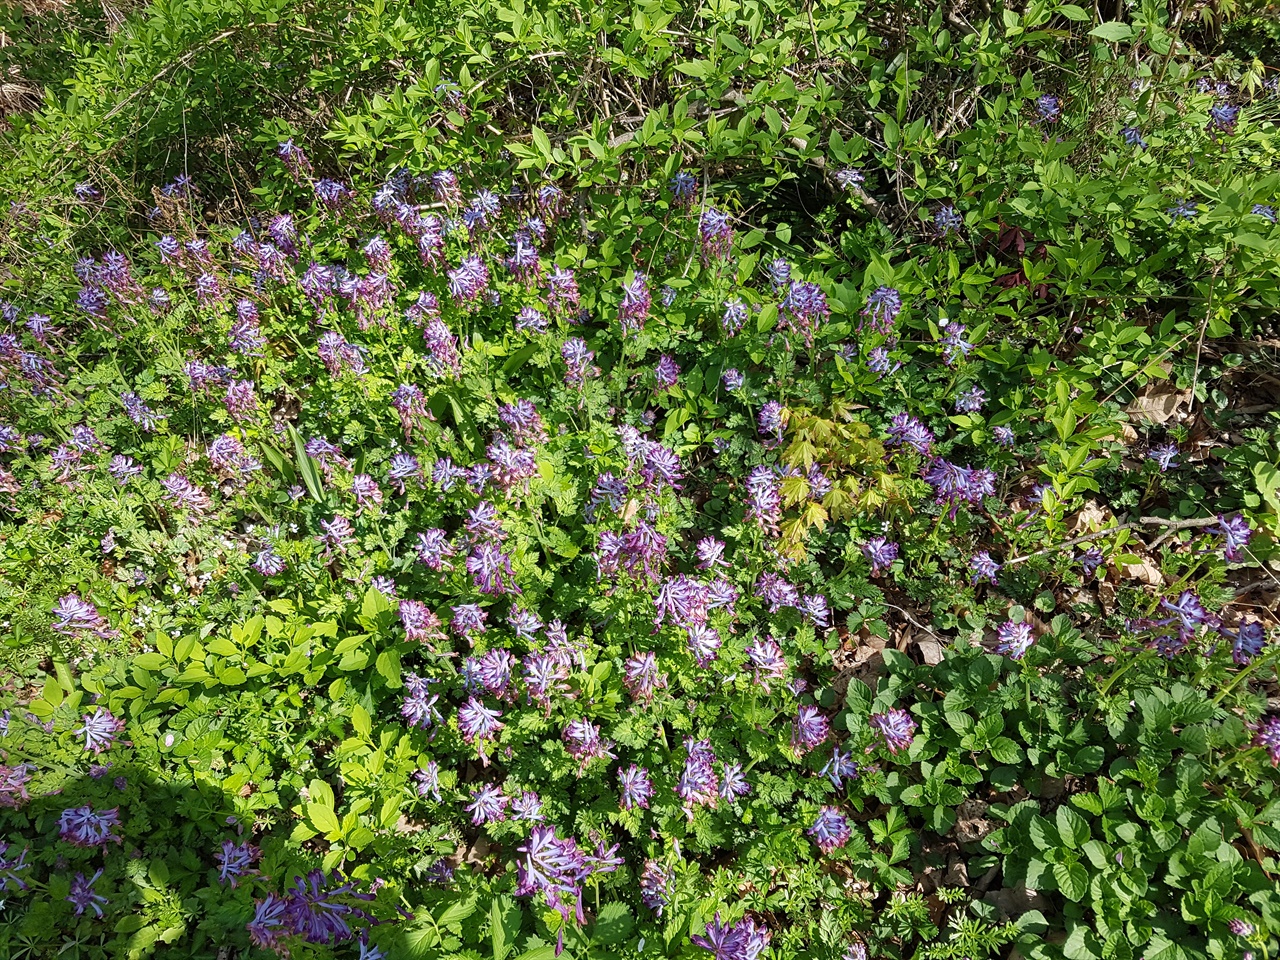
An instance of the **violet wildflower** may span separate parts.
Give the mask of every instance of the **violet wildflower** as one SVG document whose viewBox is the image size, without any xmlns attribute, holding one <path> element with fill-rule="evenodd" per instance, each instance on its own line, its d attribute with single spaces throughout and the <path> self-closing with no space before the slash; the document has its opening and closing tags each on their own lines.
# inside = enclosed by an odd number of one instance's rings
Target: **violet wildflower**
<svg viewBox="0 0 1280 960">
<path fill-rule="evenodd" d="M 692 203 L 697 184 L 696 177 L 684 170 L 677 172 L 672 178 L 669 185 L 675 201 L 677 205 L 686 206 Z"/>
<path fill-rule="evenodd" d="M 1035 108 L 1038 120 L 1050 123 L 1057 122 L 1061 115 L 1061 108 L 1059 98 L 1049 95 L 1041 95 L 1035 102 Z"/>
<path fill-rule="evenodd" d="M 826 740 L 831 735 L 830 720 L 815 706 L 803 705 L 799 709 L 792 726 L 791 747 L 799 756 L 805 754 Z"/>
<path fill-rule="evenodd" d="M 1012 621 L 1005 621 L 997 630 L 998 642 L 996 648 L 996 652 L 1007 656 L 1017 662 L 1023 658 L 1034 642 L 1034 635 L 1030 623 L 1016 623 Z"/>
<path fill-rule="evenodd" d="M 1268 222 L 1273 224 L 1277 222 L 1277 214 L 1274 206 L 1259 203 L 1252 206 L 1251 213 L 1262 218 Z"/>
<path fill-rule="evenodd" d="M 75 808 L 68 808 L 63 811 L 59 819 L 59 830 L 62 839 L 77 846 L 88 847 L 102 846 L 109 842 L 121 842 L 121 838 L 114 831 L 120 824 L 118 807 L 96 812 L 88 804 Z"/>
<path fill-rule="evenodd" d="M 83 873 L 77 873 L 71 884 L 69 895 L 65 899 L 74 905 L 75 909 L 74 914 L 78 917 L 83 915 L 86 909 L 91 908 L 100 919 L 103 915 L 102 905 L 109 903 L 108 898 L 97 893 L 94 889 L 94 885 L 103 874 L 103 869 L 98 869 L 91 879 L 86 879 Z"/>
<path fill-rule="evenodd" d="M 624 684 L 635 701 L 648 701 L 652 700 L 656 690 L 667 686 L 667 676 L 659 671 L 656 656 L 653 652 L 643 652 L 634 655 L 624 662 Z"/>
<path fill-rule="evenodd" d="M 871 576 L 879 576 L 888 571 L 893 563 L 898 558 L 899 548 L 897 544 L 888 541 L 883 537 L 874 537 L 861 547 L 862 552 L 871 564 Z"/>
<path fill-rule="evenodd" d="M 752 918 L 745 918 L 737 924 L 725 926 L 720 923 L 718 911 L 713 922 L 706 925 L 706 936 L 691 936 L 690 940 L 696 945 L 712 952 L 716 960 L 757 960 L 770 945 L 771 935 L 767 929 L 757 926 Z"/>
<path fill-rule="evenodd" d="M 472 815 L 472 824 L 478 825 L 505 820 L 507 808 L 510 802 L 500 786 L 493 784 L 484 784 L 472 790 L 472 802 L 464 808 Z"/>
<path fill-rule="evenodd" d="M 476 546 L 466 560 L 466 570 L 472 575 L 474 584 L 480 592 L 493 595 L 512 594 L 520 594 L 521 590 L 515 581 L 510 558 L 497 544 L 485 543 Z"/>
<path fill-rule="evenodd" d="M 1256 621 L 1248 621 L 1240 624 L 1236 630 L 1232 631 L 1224 628 L 1219 631 L 1232 642 L 1232 661 L 1238 665 L 1247 666 L 1261 652 L 1266 643 L 1266 631 L 1262 624 Z"/>
<path fill-rule="evenodd" d="M 399 601 L 398 613 L 406 635 L 406 639 L 413 642 L 425 643 L 431 640 L 443 638 L 440 619 L 422 602 L 408 599 Z"/>
<path fill-rule="evenodd" d="M 228 884 L 232 889 L 236 888 L 240 879 L 248 875 L 257 873 L 251 866 L 260 858 L 261 850 L 247 842 L 238 843 L 228 840 L 223 842 L 221 851 L 215 855 L 215 862 L 219 869 L 219 881 L 223 884 Z"/>
<path fill-rule="evenodd" d="M 442 492 L 450 492 L 456 484 L 457 480 L 464 477 L 465 473 L 463 469 L 456 467 L 450 458 L 444 457 L 435 461 L 432 468 L 432 482 L 436 484 Z"/>
<path fill-rule="evenodd" d="M 892 708 L 885 712 L 873 714 L 868 721 L 873 730 L 882 740 L 885 746 L 894 754 L 906 749 L 912 744 L 916 729 L 916 724 L 908 712 L 897 708 Z"/>
<path fill-rule="evenodd" d="M 24 846 L 14 858 L 9 856 L 10 843 L 0 842 L 0 891 L 19 890 L 28 889 L 28 884 L 18 876 L 19 872 L 30 868 L 30 864 L 26 863 L 26 858 L 30 848 Z"/>
<path fill-rule="evenodd" d="M 54 606 L 53 613 L 56 619 L 52 626 L 55 631 L 67 636 L 76 636 L 83 633 L 90 633 L 103 638 L 115 636 L 116 632 L 110 629 L 106 621 L 94 606 L 73 593 L 61 597 Z"/>
<path fill-rule="evenodd" d="M 340 514 L 327 521 L 319 521 L 321 533 L 314 538 L 324 546 L 322 556 L 329 559 L 336 553 L 345 553 L 355 543 L 354 530 L 349 519 Z"/>
<path fill-rule="evenodd" d="M 989 551 L 977 551 L 970 560 L 971 583 L 976 584 L 982 581 L 986 581 L 994 585 L 998 584 L 997 575 L 1002 566 L 992 558 Z"/>
<path fill-rule="evenodd" d="M 1220 133 L 1229 136 L 1234 135 L 1239 116 L 1240 107 L 1227 103 L 1219 103 L 1209 108 L 1209 132 L 1215 136 Z"/>
<path fill-rule="evenodd" d="M 955 410 L 959 413 L 976 413 L 981 411 L 986 402 L 985 392 L 981 387 L 974 385 L 957 396 L 955 403 Z"/>
<path fill-rule="evenodd" d="M 1176 221 L 1180 219 L 1189 220 L 1193 219 L 1199 215 L 1199 211 L 1198 202 L 1187 198 L 1183 198 L 1176 201 L 1175 205 L 1167 208 L 1166 213 L 1170 218 Z"/>
<path fill-rule="evenodd" d="M 773 288 L 776 292 L 789 283 L 791 276 L 791 267 L 785 259 L 777 257 L 767 265 L 766 270 Z"/>
<path fill-rule="evenodd" d="M 746 304 L 739 298 L 733 298 L 726 303 L 721 322 L 723 331 L 731 337 L 737 335 L 741 330 L 747 318 L 748 312 Z"/>
<path fill-rule="evenodd" d="M 281 946 L 283 939 L 292 932 L 286 925 L 285 913 L 287 905 L 285 901 L 274 894 L 269 894 L 264 900 L 256 901 L 254 917 L 246 926 L 252 944 L 264 950 L 274 950 Z"/>
<path fill-rule="evenodd" d="M 266 545 L 257 555 L 252 564 L 253 568 L 264 577 L 271 577 L 282 573 L 287 567 L 286 561 L 276 553 L 272 546 Z"/>
<path fill-rule="evenodd" d="M 785 679 L 788 668 L 783 652 L 779 644 L 772 638 L 761 639 L 757 638 L 745 650 L 753 672 L 753 678 L 767 693 L 771 692 L 771 681 Z"/>
<path fill-rule="evenodd" d="M 699 540 L 696 546 L 696 553 L 698 560 L 698 569 L 709 570 L 718 567 L 728 568 L 730 565 L 723 559 L 725 546 L 724 542 L 711 537 L 704 537 Z"/>
<path fill-rule="evenodd" d="M 583 719 L 569 721 L 561 735 L 569 754 L 578 761 L 582 770 L 594 759 L 615 756 L 609 751 L 613 744 L 600 736 L 600 727 Z"/>
<path fill-rule="evenodd" d="M 847 819 L 837 808 L 830 806 L 823 806 L 813 824 L 805 833 L 812 837 L 824 855 L 829 855 L 833 850 L 846 844 L 851 837 L 851 830 Z"/>
<path fill-rule="evenodd" d="M 786 607 L 797 607 L 800 602 L 799 590 L 791 583 L 772 571 L 766 571 L 758 578 L 755 589 L 758 597 L 767 604 L 770 613 L 775 613 Z"/>
<path fill-rule="evenodd" d="M 745 383 L 745 378 L 743 374 L 735 368 L 730 368 L 723 373 L 722 378 L 722 382 L 725 389 L 731 392 L 742 388 Z"/>
<path fill-rule="evenodd" d="M 836 171 L 834 178 L 838 186 L 846 192 L 862 186 L 865 181 L 865 177 L 861 171 L 851 167 L 847 167 Z"/>
<path fill-rule="evenodd" d="M 30 799 L 27 785 L 30 780 L 30 771 L 27 765 L 19 764 L 14 766 L 0 765 L 0 807 L 17 808 Z M 7 721 L 8 711 L 5 711 L 6 727 L 7 734 Z"/>
<path fill-rule="evenodd" d="M 800 334 L 808 347 L 812 347 L 817 326 L 829 316 L 830 312 L 824 292 L 816 283 L 793 280 L 789 283 L 787 294 L 779 306 L 779 327 Z"/>
<path fill-rule="evenodd" d="M 1147 142 L 1143 137 L 1139 128 L 1135 126 L 1130 125 L 1123 127 L 1120 131 L 1121 137 L 1128 146 L 1136 147 L 1142 151 L 1148 148 Z"/>
<path fill-rule="evenodd" d="M 698 231 L 704 263 L 728 257 L 732 247 L 732 230 L 729 216 L 713 206 L 707 206 L 700 215 Z"/>
<path fill-rule="evenodd" d="M 888 444 L 910 446 L 923 456 L 928 456 L 935 438 L 925 425 L 916 418 L 905 413 L 896 414 L 887 431 L 889 435 Z"/>
<path fill-rule="evenodd" d="M 497 732 L 505 725 L 500 721 L 501 711 L 487 707 L 472 695 L 458 711 L 458 729 L 465 742 L 476 747 L 482 762 L 486 764 L 488 759 L 484 747 L 485 742 L 495 739 Z"/>
<path fill-rule="evenodd" d="M 672 355 L 663 353 L 654 368 L 655 387 L 659 390 L 668 390 L 676 386 L 680 372 L 680 368 Z"/>
<path fill-rule="evenodd" d="M 1253 531 L 1247 520 L 1240 513 L 1230 517 L 1222 514 L 1218 515 L 1219 525 L 1210 529 L 1209 532 L 1225 537 L 1224 558 L 1230 562 L 1239 562 L 1242 558 L 1242 551 L 1249 544 Z"/>
<path fill-rule="evenodd" d="M 995 426 L 992 430 L 993 436 L 997 444 L 1004 447 L 1012 447 L 1015 442 L 1015 435 L 1013 429 L 1007 426 Z"/>
<path fill-rule="evenodd" d="M 933 216 L 933 222 L 936 229 L 943 235 L 959 230 L 963 225 L 963 218 L 954 205 L 944 204 L 937 209 Z"/>
<path fill-rule="evenodd" d="M 437 803 L 442 802 L 442 796 L 440 792 L 439 775 L 440 771 L 438 763 L 433 760 L 427 763 L 426 767 L 415 771 L 412 776 L 414 781 L 416 794 L 421 798 L 431 797 Z"/>
<path fill-rule="evenodd" d="M 707 667 L 716 657 L 722 642 L 719 632 L 705 623 L 695 623 L 686 627 L 686 636 L 689 649 L 699 667 Z"/>
<path fill-rule="evenodd" d="M 403 679 L 406 693 L 401 706 L 401 715 L 411 727 L 429 728 L 434 724 L 442 722 L 442 718 L 436 706 L 439 700 L 438 695 L 430 694 L 429 686 L 436 681 L 431 678 L 423 678 L 413 673 L 406 673 Z"/>
<path fill-rule="evenodd" d="M 1247 937 L 1252 935 L 1256 929 L 1253 924 L 1238 918 L 1232 918 L 1227 924 L 1229 932 L 1236 936 Z"/>
<path fill-rule="evenodd" d="M 778 535 L 782 504 L 781 495 L 776 478 L 772 470 L 766 466 L 758 466 L 751 471 L 746 481 L 748 497 L 747 513 L 748 519 L 753 519 L 762 530 L 774 536 Z"/>
<path fill-rule="evenodd" d="M 894 360 L 890 352 L 890 348 L 885 346 L 879 346 L 872 349 L 869 354 L 867 364 L 870 371 L 876 374 L 878 378 L 893 374 L 902 368 L 902 363 Z"/>
<path fill-rule="evenodd" d="M 670 901 L 674 884 L 674 874 L 668 869 L 654 860 L 648 860 L 645 864 L 641 873 L 639 884 L 641 899 L 644 906 L 654 911 L 656 916 L 661 917 L 662 910 Z"/>
<path fill-rule="evenodd" d="M 354 884 L 350 882 L 334 886 L 342 878 L 336 874 L 332 881 L 320 870 L 313 870 L 305 878 L 297 877 L 294 888 L 286 900 L 287 922 L 294 932 L 302 936 L 307 942 L 328 944 L 354 938 L 349 919 L 371 919 L 366 912 L 345 901 L 350 900 L 373 900 L 373 894 L 354 894 Z"/>
<path fill-rule="evenodd" d="M 1161 473 L 1166 472 L 1172 467 L 1177 466 L 1177 460 L 1179 452 L 1176 444 L 1171 443 L 1148 450 L 1147 458 L 1155 461 Z"/>
<path fill-rule="evenodd" d="M 663 307 L 670 308 L 676 301 L 678 297 L 678 291 L 670 284 L 664 284 L 659 291 L 659 299 Z"/>
<path fill-rule="evenodd" d="M 648 770 L 633 764 L 628 770 L 619 770 L 618 777 L 621 790 L 620 806 L 624 809 L 630 810 L 636 807 L 648 809 L 654 790 L 649 778 Z"/>
<path fill-rule="evenodd" d="M 567 386 L 582 386 L 589 372 L 590 365 L 595 356 L 594 352 L 589 350 L 585 340 L 576 337 L 567 339 L 561 347 L 561 356 L 568 368 L 563 378 Z"/>
<path fill-rule="evenodd" d="M 741 764 L 735 762 L 723 764 L 719 792 L 720 798 L 731 802 L 737 797 L 744 796 L 750 792 L 751 787 L 743 772 Z"/>
<path fill-rule="evenodd" d="M 450 607 L 454 617 L 451 622 L 451 628 L 455 634 L 469 638 L 473 634 L 483 634 L 486 630 L 487 612 L 477 604 L 461 604 Z"/>
<path fill-rule="evenodd" d="M 547 277 L 547 304 L 554 311 L 569 312 L 578 308 L 580 301 L 580 294 L 573 271 L 565 268 L 556 268 Z M 544 320 L 542 329 L 546 329 Z"/>
<path fill-rule="evenodd" d="M 1099 547 L 1093 546 L 1084 551 L 1079 558 L 1081 564 L 1083 577 L 1087 580 L 1092 578 L 1099 566 L 1101 566 L 1104 560 L 1104 556 L 1102 551 Z"/>
<path fill-rule="evenodd" d="M 524 791 L 511 802 L 511 818 L 516 821 L 527 822 L 544 822 L 546 818 L 543 812 L 543 803 L 537 793 L 532 791 Z"/>
<path fill-rule="evenodd" d="M 85 751 L 91 751 L 96 755 L 110 748 L 124 729 L 126 722 L 115 717 L 106 709 L 98 707 L 94 712 L 83 716 L 83 725 L 73 733 L 85 736 Z"/>
<path fill-rule="evenodd" d="M 889 335 L 902 308 L 901 296 L 898 290 L 884 286 L 880 286 L 868 296 L 865 307 L 860 313 L 866 323 L 874 332 L 884 335 Z M 864 329 L 861 323 L 859 329 Z"/>
<path fill-rule="evenodd" d="M 845 779 L 855 779 L 859 776 L 860 770 L 859 764 L 852 759 L 852 751 L 842 754 L 837 744 L 833 749 L 831 758 L 820 771 L 820 774 L 828 778 L 836 789 L 840 789 L 843 785 Z"/>
<path fill-rule="evenodd" d="M 797 606 L 797 608 L 805 618 L 816 627 L 823 629 L 830 627 L 830 611 L 826 597 L 821 595 L 805 595 Z"/>
<path fill-rule="evenodd" d="M 1262 720 L 1254 727 L 1255 733 L 1251 744 L 1266 749 L 1273 765 L 1280 765 L 1280 716 L 1272 716 Z"/>
<path fill-rule="evenodd" d="M 946 332 L 943 339 L 944 362 L 949 366 L 953 366 L 957 358 L 967 358 L 974 346 L 963 338 L 966 328 L 964 324 L 953 322 L 946 325 Z"/>
<path fill-rule="evenodd" d="M 417 535 L 417 543 L 415 550 L 418 560 L 430 569 L 437 572 L 452 567 L 444 558 L 454 554 L 454 550 L 448 541 L 447 534 L 443 529 L 431 528 Z"/>
<path fill-rule="evenodd" d="M 758 415 L 758 424 L 759 432 L 765 437 L 765 447 L 777 447 L 783 441 L 784 421 L 786 412 L 780 403 L 776 401 L 768 401 L 762 406 Z"/>
<path fill-rule="evenodd" d="M 636 271 L 630 281 L 623 283 L 623 294 L 618 313 L 620 325 L 624 334 L 631 333 L 643 330 L 650 311 L 651 301 L 647 275 Z"/>
</svg>

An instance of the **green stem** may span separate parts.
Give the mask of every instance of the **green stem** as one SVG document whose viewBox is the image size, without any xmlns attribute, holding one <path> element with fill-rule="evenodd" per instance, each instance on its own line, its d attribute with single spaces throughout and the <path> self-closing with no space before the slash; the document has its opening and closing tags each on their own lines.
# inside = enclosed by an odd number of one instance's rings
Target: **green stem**
<svg viewBox="0 0 1280 960">
<path fill-rule="evenodd" d="M 1265 665 L 1273 664 L 1280 650 L 1274 650 L 1266 656 L 1257 659 L 1237 673 L 1235 677 L 1218 695 L 1213 701 L 1214 706 L 1218 706 L 1226 696 L 1245 679 Z"/>
<path fill-rule="evenodd" d="M 1099 696 L 1104 696 L 1108 693 L 1115 682 L 1137 663 L 1143 659 L 1143 652 L 1139 652 L 1124 665 L 1110 676 L 1106 682 L 1099 690 Z"/>
</svg>

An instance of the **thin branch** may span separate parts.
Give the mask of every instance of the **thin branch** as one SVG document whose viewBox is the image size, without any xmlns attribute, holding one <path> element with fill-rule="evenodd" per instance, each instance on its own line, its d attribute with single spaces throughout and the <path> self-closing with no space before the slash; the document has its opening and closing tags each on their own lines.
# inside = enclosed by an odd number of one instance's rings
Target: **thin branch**
<svg viewBox="0 0 1280 960">
<path fill-rule="evenodd" d="M 1157 517 L 1143 517 L 1136 520 L 1130 521 L 1089 534 L 1022 556 L 1010 559 L 1004 565 L 1006 567 L 1051 554 L 1081 544 L 1093 541 L 1124 530 L 1152 526 L 1164 527 L 1168 529 L 1151 546 L 1157 546 L 1171 535 L 1184 529 L 1201 528 L 1220 522 L 1217 517 L 1175 521 Z"/>
</svg>

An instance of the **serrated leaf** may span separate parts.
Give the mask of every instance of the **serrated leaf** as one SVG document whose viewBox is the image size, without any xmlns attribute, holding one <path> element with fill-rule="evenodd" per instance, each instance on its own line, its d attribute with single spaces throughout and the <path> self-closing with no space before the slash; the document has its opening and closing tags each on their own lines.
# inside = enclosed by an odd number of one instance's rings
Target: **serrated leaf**
<svg viewBox="0 0 1280 960">
<path fill-rule="evenodd" d="M 504 960 L 513 947 L 521 926 L 522 914 L 520 906 L 508 896 L 503 894 L 494 897 L 490 909 L 490 923 L 492 954 L 494 960 Z"/>
<path fill-rule="evenodd" d="M 310 802 L 306 804 L 307 818 L 324 834 L 334 833 L 340 830 L 341 824 L 336 814 L 332 808 L 322 803 Z"/>
<path fill-rule="evenodd" d="M 1068 805 L 1059 806 L 1056 813 L 1056 821 L 1059 835 L 1064 846 L 1070 849 L 1080 849 L 1090 837 L 1090 827 L 1086 820 L 1077 812 Z"/>
<path fill-rule="evenodd" d="M 1079 863 L 1058 863 L 1053 865 L 1053 873 L 1064 896 L 1073 901 L 1079 901 L 1087 894 L 1089 885 L 1089 876 L 1084 866 Z"/>
</svg>

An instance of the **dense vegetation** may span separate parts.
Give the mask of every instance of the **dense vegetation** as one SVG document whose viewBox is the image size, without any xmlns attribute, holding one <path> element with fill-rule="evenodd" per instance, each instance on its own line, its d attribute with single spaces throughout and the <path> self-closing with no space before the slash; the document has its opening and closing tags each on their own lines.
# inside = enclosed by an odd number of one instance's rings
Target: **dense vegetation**
<svg viewBox="0 0 1280 960">
<path fill-rule="evenodd" d="M 619 957 L 1222 960 L 1280 953 L 1280 704 L 1276 670 L 1280 489 L 1275 318 L 1280 307 L 1280 30 L 1271 10 L 1226 4 L 961 6 L 789 0 L 708 2 L 315 5 L 287 0 L 162 2 L 123 9 L 76 4 L 5 12 L 0 249 L 0 957 L 587 958 Z"/>
</svg>

